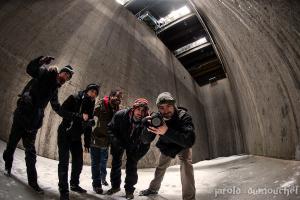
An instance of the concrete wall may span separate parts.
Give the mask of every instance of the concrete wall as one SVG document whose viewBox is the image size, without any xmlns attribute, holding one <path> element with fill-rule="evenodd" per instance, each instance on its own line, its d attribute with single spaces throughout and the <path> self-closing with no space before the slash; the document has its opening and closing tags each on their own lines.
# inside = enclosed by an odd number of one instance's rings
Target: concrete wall
<svg viewBox="0 0 300 200">
<path fill-rule="evenodd" d="M 0 1 L 0 103 L 1 118 L 0 123 L 0 138 L 7 141 L 12 121 L 12 113 L 16 105 L 17 96 L 30 78 L 25 72 L 25 65 L 32 59 L 40 55 L 51 55 L 56 58 L 55 63 L 59 67 L 69 64 L 75 66 L 76 73 L 71 82 L 65 85 L 60 91 L 60 101 L 64 100 L 67 96 L 83 88 L 90 82 L 99 82 L 103 84 L 101 95 L 107 94 L 111 88 L 121 87 L 125 93 L 123 105 L 128 106 L 136 97 L 145 97 L 151 100 L 151 108 L 155 109 L 154 102 L 156 97 L 160 92 L 169 91 L 177 97 L 179 104 L 188 108 L 192 115 L 196 126 L 197 140 L 194 149 L 194 161 L 198 161 L 209 157 L 208 150 L 207 133 L 203 103 L 199 97 L 200 89 L 187 72 L 162 43 L 154 35 L 150 30 L 125 9 L 113 1 L 99 0 L 57 0 L 31 1 L 12 0 L 12 1 Z M 38 154 L 47 157 L 57 159 L 57 147 L 56 143 L 57 129 L 61 119 L 48 107 L 45 114 L 44 124 L 38 134 L 36 143 Z M 154 166 L 157 159 L 157 149 L 153 147 L 139 166 Z M 85 154 L 85 160 L 89 161 L 89 155 Z"/>
<path fill-rule="evenodd" d="M 244 153 L 244 145 L 243 140 L 240 129 L 239 119 L 237 113 L 235 101 L 232 92 L 228 79 L 226 78 L 201 87 L 201 91 L 200 96 L 205 106 L 205 113 L 207 125 L 208 134 L 208 138 L 210 157 L 214 158 L 222 156 L 226 156 Z"/>
<path fill-rule="evenodd" d="M 299 129 L 300 123 L 300 72 L 299 68 L 300 64 L 300 1 L 294 0 L 251 0 L 247 1 L 239 0 L 232 1 L 226 0 L 215 1 L 207 0 L 192 0 L 196 8 L 202 16 L 210 31 L 222 56 L 232 89 L 236 100 L 237 108 L 246 149 L 250 154 L 262 155 L 280 158 L 294 159 L 297 145 L 300 145 L 300 133 Z"/>
</svg>

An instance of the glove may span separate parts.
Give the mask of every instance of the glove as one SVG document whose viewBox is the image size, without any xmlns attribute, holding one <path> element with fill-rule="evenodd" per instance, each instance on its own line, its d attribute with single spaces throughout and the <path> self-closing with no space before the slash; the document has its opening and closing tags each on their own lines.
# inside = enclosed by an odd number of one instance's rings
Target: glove
<svg viewBox="0 0 300 200">
<path fill-rule="evenodd" d="M 89 121 L 88 119 L 87 126 L 92 127 L 96 125 L 94 124 L 96 124 L 94 119 L 90 119 Z"/>
<path fill-rule="evenodd" d="M 50 64 L 52 60 L 55 60 L 55 58 L 51 56 L 44 56 L 46 57 L 42 57 L 39 61 L 40 64 L 46 64 L 46 65 Z"/>
<path fill-rule="evenodd" d="M 91 119 L 87 121 L 83 121 L 82 124 L 84 128 L 84 129 L 89 128 L 93 128 L 91 127 L 95 126 L 95 120 L 93 119 Z"/>
<path fill-rule="evenodd" d="M 109 140 L 111 144 L 111 145 L 115 147 L 120 146 L 120 143 L 118 139 L 114 136 L 110 136 L 109 138 L 111 138 Z"/>
<path fill-rule="evenodd" d="M 89 153 L 90 145 L 90 141 L 85 141 L 84 145 L 85 151 L 85 152 Z"/>
<path fill-rule="evenodd" d="M 126 148 L 122 145 L 120 140 L 114 136 L 111 138 L 111 153 L 112 155 L 117 154 L 123 149 L 124 149 Z"/>
</svg>

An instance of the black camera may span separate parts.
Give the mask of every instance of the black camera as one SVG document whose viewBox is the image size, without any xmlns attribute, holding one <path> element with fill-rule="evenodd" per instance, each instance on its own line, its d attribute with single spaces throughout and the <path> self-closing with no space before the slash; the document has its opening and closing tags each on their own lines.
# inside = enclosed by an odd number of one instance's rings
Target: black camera
<svg viewBox="0 0 300 200">
<path fill-rule="evenodd" d="M 150 116 L 150 118 L 144 118 L 142 121 L 143 124 L 147 127 L 151 126 L 156 128 L 162 126 L 164 121 L 163 120 L 163 116 L 159 113 L 157 113 L 153 112 Z"/>
<path fill-rule="evenodd" d="M 94 126 L 96 125 L 94 124 L 96 124 L 94 119 L 90 119 L 86 121 L 82 121 L 82 126 L 85 128 L 90 127 L 90 128 Z"/>
</svg>

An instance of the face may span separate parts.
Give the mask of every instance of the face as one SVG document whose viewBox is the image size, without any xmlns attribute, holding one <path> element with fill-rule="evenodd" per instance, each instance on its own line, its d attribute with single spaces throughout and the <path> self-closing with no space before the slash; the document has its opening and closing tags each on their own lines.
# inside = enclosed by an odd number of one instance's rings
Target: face
<svg viewBox="0 0 300 200">
<path fill-rule="evenodd" d="M 96 98 L 98 94 L 96 90 L 92 89 L 91 89 L 89 90 L 88 90 L 86 94 L 88 95 L 86 96 L 89 96 L 92 100 L 96 100 L 94 99 Z"/>
<path fill-rule="evenodd" d="M 119 92 L 114 96 L 110 96 L 110 101 L 109 101 L 112 106 L 116 106 L 120 105 L 122 98 L 122 94 L 123 93 Z"/>
<path fill-rule="evenodd" d="M 165 119 L 171 119 L 174 114 L 175 110 L 175 108 L 173 104 L 163 104 L 159 105 L 158 109 L 159 111 Z"/>
<path fill-rule="evenodd" d="M 140 120 L 146 116 L 146 111 L 145 107 L 136 107 L 138 108 L 134 109 L 133 114 L 134 118 L 138 119 L 139 120 Z"/>
<path fill-rule="evenodd" d="M 59 72 L 57 79 L 59 84 L 62 85 L 67 81 L 69 81 L 71 78 L 70 74 L 66 72 L 61 72 L 60 74 Z"/>
</svg>

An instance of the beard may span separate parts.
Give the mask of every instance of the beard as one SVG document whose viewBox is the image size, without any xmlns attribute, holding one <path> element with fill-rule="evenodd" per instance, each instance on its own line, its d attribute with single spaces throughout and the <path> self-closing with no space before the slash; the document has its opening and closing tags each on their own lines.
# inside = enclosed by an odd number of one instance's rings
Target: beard
<svg viewBox="0 0 300 200">
<path fill-rule="evenodd" d="M 58 79 L 58 84 L 61 86 L 67 81 L 63 78 L 59 76 L 58 75 L 57 81 Z"/>
<path fill-rule="evenodd" d="M 173 114 L 174 113 L 168 112 L 170 113 L 164 113 L 163 116 L 164 120 L 170 120 L 172 118 Z"/>
<path fill-rule="evenodd" d="M 120 104 L 120 101 L 115 99 L 112 99 L 111 102 L 112 105 L 117 106 Z"/>
<path fill-rule="evenodd" d="M 120 101 L 116 100 L 111 100 L 110 103 L 111 107 L 116 110 L 118 110 L 119 109 Z"/>
<path fill-rule="evenodd" d="M 137 117 L 133 116 L 133 120 L 136 124 L 137 123 L 141 122 L 142 118 L 143 117 Z"/>
</svg>

